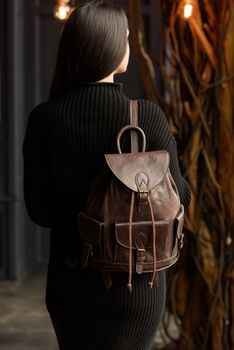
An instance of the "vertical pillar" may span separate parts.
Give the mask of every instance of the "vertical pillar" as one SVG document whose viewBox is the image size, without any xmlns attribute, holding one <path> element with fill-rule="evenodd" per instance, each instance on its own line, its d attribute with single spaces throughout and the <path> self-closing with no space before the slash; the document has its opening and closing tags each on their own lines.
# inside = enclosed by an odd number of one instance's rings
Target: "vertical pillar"
<svg viewBox="0 0 234 350">
<path fill-rule="evenodd" d="M 6 70 L 6 79 L 7 83 L 6 96 L 6 121 L 7 145 L 6 149 L 7 167 L 6 200 L 6 231 L 6 278 L 17 278 L 23 269 L 25 263 L 24 259 L 25 239 L 24 224 L 25 218 L 23 205 L 22 156 L 22 152 L 24 104 L 24 11 L 24 4 L 23 0 L 8 0 L 6 3 L 7 26 L 6 31 L 7 42 L 6 55 L 7 59 Z"/>
</svg>

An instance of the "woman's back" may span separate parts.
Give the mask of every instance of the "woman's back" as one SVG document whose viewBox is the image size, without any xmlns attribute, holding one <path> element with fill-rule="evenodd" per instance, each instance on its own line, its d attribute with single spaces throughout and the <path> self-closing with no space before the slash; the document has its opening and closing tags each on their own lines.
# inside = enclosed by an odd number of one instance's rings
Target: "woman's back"
<svg viewBox="0 0 234 350">
<path fill-rule="evenodd" d="M 24 161 L 24 188 L 25 202 L 29 216 L 36 224 L 51 228 L 51 242 L 46 293 L 46 302 L 61 350 L 85 349 L 120 350 L 149 350 L 152 344 L 164 312 L 166 295 L 165 271 L 157 271 L 157 283 L 152 289 L 148 288 L 149 273 L 133 274 L 134 291 L 130 296 L 126 285 L 127 277 L 125 273 L 111 273 L 113 287 L 107 291 L 101 273 L 82 269 L 81 264 L 82 253 L 78 228 L 78 215 L 84 208 L 93 179 L 104 164 L 104 154 L 117 152 L 116 137 L 121 127 L 129 123 L 130 99 L 125 95 L 122 84 L 114 83 L 114 75 L 126 72 L 129 55 L 127 16 L 121 8 L 110 1 L 94 0 L 80 4 L 71 14 L 64 27 L 60 40 L 55 73 L 51 88 L 50 100 L 36 107 L 30 114 L 23 147 Z M 161 109 L 154 103 L 144 100 L 138 100 L 138 124 L 145 131 L 147 142 L 147 150 L 166 149 L 170 154 L 170 170 L 178 189 L 182 204 L 187 207 L 190 199 L 189 188 L 180 171 L 178 161 L 176 143 Z M 130 151 L 130 137 L 125 135 L 122 146 L 124 152 Z"/>
</svg>

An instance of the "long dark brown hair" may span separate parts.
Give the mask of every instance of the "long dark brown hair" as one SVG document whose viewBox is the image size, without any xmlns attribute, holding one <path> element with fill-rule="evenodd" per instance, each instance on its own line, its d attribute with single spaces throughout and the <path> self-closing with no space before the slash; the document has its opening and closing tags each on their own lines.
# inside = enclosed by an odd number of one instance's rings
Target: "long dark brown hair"
<svg viewBox="0 0 234 350">
<path fill-rule="evenodd" d="M 123 9 L 110 1 L 93 0 L 93 1 L 84 2 L 74 9 L 70 15 L 63 28 L 60 39 L 55 70 L 50 92 L 50 98 L 61 96 L 79 84 L 86 82 L 94 82 L 102 79 L 111 74 L 120 64 L 125 54 L 127 45 L 127 31 L 128 25 L 126 15 Z"/>
</svg>

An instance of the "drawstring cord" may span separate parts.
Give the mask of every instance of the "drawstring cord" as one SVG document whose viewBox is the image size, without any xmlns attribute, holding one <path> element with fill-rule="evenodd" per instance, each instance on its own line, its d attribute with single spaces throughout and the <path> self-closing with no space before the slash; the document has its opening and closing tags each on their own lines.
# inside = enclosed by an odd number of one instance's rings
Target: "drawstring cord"
<svg viewBox="0 0 234 350">
<path fill-rule="evenodd" d="M 132 191 L 131 198 L 130 214 L 129 217 L 129 278 L 128 283 L 127 285 L 130 293 L 132 293 L 132 224 L 133 214 L 135 198 L 135 194 L 134 191 Z"/>
<path fill-rule="evenodd" d="M 130 293 L 132 293 L 132 229 L 133 213 L 134 209 L 135 195 L 134 191 L 132 191 L 131 196 L 131 202 L 129 218 L 129 276 L 128 283 L 127 285 Z M 156 270 L 157 266 L 156 259 L 156 233 L 154 216 L 152 203 L 150 198 L 148 194 L 148 200 L 151 217 L 152 222 L 153 248 L 153 271 L 151 279 L 149 283 L 150 288 L 152 288 L 155 282 L 156 276 Z"/>
<path fill-rule="evenodd" d="M 148 194 L 148 201 L 151 215 L 153 231 L 153 271 L 151 281 L 149 283 L 150 288 L 152 288 L 154 283 L 155 283 L 156 275 L 156 234 L 155 223 L 153 209 L 150 197 Z"/>
</svg>

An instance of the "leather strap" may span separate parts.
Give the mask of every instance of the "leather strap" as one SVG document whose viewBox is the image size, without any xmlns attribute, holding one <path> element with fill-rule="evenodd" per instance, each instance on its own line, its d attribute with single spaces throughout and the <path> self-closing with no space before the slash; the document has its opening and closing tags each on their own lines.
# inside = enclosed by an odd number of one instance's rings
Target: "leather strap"
<svg viewBox="0 0 234 350">
<path fill-rule="evenodd" d="M 148 282 L 151 289 L 156 279 L 156 270 L 157 266 L 156 259 L 156 233 L 154 215 L 153 208 L 149 194 L 147 194 L 147 199 L 151 216 L 152 222 L 152 226 L 153 256 L 153 260 L 154 266 L 152 275 L 151 280 Z M 131 294 L 132 290 L 132 229 L 133 215 L 135 198 L 135 194 L 136 193 L 132 192 L 130 212 L 129 223 L 129 273 L 128 288 Z M 138 104 L 137 100 L 130 100 L 130 124 L 133 126 L 138 126 Z M 131 130 L 131 153 L 135 153 L 139 151 L 138 136 L 136 130 Z"/>
<path fill-rule="evenodd" d="M 135 194 L 132 190 L 131 199 L 130 213 L 129 220 L 129 276 L 128 283 L 127 285 L 130 293 L 132 293 L 132 226 L 133 214 L 135 198 Z M 134 126 L 138 126 L 138 107 L 137 100 L 131 100 L 130 103 L 130 125 Z M 138 152 L 139 147 L 138 146 L 138 136 L 136 132 L 137 131 L 131 130 L 131 153 L 135 153 Z"/>
<path fill-rule="evenodd" d="M 130 103 L 130 124 L 133 126 L 138 126 L 138 104 L 137 100 L 131 100 Z M 138 152 L 139 148 L 138 141 L 138 136 L 136 131 L 132 130 L 131 131 L 131 152 L 134 153 Z"/>
</svg>

